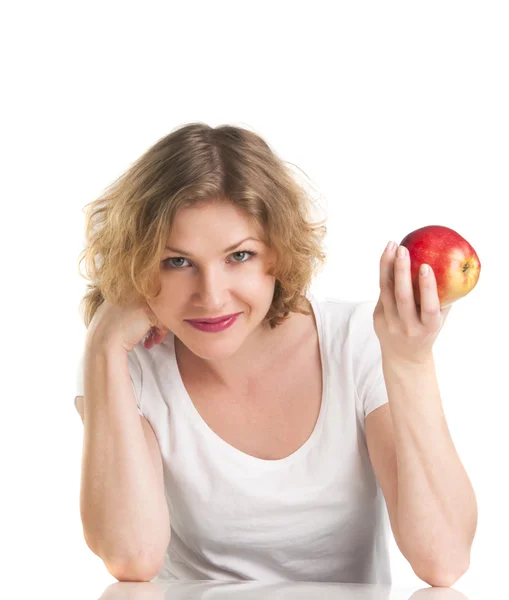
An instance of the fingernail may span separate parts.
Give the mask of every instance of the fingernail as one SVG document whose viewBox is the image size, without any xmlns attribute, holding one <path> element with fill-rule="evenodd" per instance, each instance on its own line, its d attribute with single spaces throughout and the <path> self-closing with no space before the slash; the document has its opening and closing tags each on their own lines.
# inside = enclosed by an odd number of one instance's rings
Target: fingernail
<svg viewBox="0 0 509 600">
<path fill-rule="evenodd" d="M 392 241 L 390 241 L 387 245 L 385 251 L 388 252 L 392 251 L 394 248 L 396 244 Z"/>
<path fill-rule="evenodd" d="M 403 246 L 399 246 L 397 252 L 397 257 L 399 258 L 403 258 L 405 257 L 407 252 L 405 247 Z"/>
</svg>

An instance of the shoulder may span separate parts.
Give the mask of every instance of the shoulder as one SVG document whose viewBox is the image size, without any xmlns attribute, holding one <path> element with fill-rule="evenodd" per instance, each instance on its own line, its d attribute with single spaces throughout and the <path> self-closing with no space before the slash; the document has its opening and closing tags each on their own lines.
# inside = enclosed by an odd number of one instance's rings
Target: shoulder
<svg viewBox="0 0 509 600">
<path fill-rule="evenodd" d="M 372 324 L 373 312 L 376 305 L 376 300 L 346 300 L 330 296 L 326 296 L 322 298 L 313 298 L 314 305 L 318 308 L 319 315 L 327 331 L 339 329 L 341 333 L 346 334 L 349 330 L 358 329 L 369 329 Z"/>
</svg>

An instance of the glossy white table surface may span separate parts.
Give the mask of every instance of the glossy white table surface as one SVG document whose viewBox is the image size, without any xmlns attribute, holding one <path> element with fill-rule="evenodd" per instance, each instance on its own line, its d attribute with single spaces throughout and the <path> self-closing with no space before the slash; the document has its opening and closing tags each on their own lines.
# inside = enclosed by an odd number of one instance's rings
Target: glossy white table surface
<svg viewBox="0 0 509 600">
<path fill-rule="evenodd" d="M 289 582 L 279 583 L 200 581 L 169 581 L 167 582 L 116 582 L 108 586 L 100 597 L 100 600 L 269 600 L 475 600 L 491 600 L 492 591 L 484 593 L 482 587 L 471 593 L 453 588 L 433 588 L 425 585 L 421 588 L 405 588 L 394 585 L 376 585 L 335 583 Z M 501 589 L 497 594 L 497 599 L 509 597 L 508 590 Z"/>
</svg>

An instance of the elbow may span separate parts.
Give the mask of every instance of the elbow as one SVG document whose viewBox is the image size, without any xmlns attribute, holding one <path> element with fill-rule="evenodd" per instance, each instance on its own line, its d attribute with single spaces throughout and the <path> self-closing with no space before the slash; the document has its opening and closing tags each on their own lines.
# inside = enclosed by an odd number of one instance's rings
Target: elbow
<svg viewBox="0 0 509 600">
<path fill-rule="evenodd" d="M 120 563 L 104 561 L 106 567 L 109 573 L 120 582 L 149 582 L 157 576 L 164 564 L 164 556 L 157 560 L 150 558 L 145 558 L 140 556 L 135 559 Z"/>
<path fill-rule="evenodd" d="M 415 574 L 426 583 L 433 587 L 452 587 L 468 570 L 469 566 L 468 564 L 465 568 L 453 570 L 453 569 L 448 570 L 440 567 L 430 570 L 422 570 L 414 569 Z"/>
</svg>

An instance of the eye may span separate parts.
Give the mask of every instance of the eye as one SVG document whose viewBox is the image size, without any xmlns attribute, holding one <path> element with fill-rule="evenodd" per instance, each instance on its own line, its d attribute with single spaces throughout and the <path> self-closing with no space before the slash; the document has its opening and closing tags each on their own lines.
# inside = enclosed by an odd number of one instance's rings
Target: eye
<svg viewBox="0 0 509 600">
<path fill-rule="evenodd" d="M 170 261 L 187 261 L 188 259 L 181 257 L 171 257 L 161 261 L 163 265 L 166 270 L 183 270 L 183 264 L 176 265 Z M 248 257 L 244 260 L 239 261 L 235 260 L 232 262 L 237 263 L 244 263 L 250 261 L 251 257 L 256 256 L 257 252 L 246 250 L 234 252 L 231 256 L 240 255 L 248 255 Z"/>
</svg>

